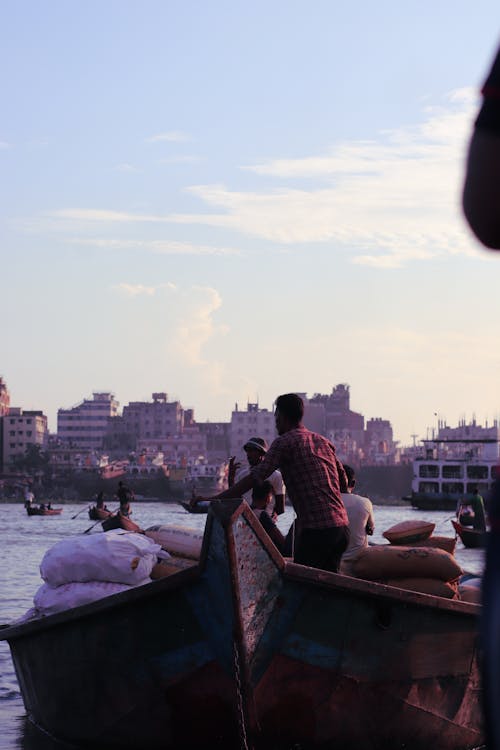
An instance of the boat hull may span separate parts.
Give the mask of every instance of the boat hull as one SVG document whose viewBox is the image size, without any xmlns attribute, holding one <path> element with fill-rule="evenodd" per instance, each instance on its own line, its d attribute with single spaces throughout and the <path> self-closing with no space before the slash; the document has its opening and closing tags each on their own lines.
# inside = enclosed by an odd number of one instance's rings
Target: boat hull
<svg viewBox="0 0 500 750">
<path fill-rule="evenodd" d="M 452 524 L 458 536 L 466 548 L 484 548 L 487 543 L 487 532 L 480 531 L 464 526 L 457 521 L 452 520 Z"/>
<path fill-rule="evenodd" d="M 101 524 L 104 531 L 108 531 L 117 529 L 121 529 L 132 532 L 140 532 L 141 530 L 139 526 L 129 518 L 122 516 L 119 513 L 115 515 L 110 514 L 110 516 L 104 519 Z"/>
<path fill-rule="evenodd" d="M 29 516 L 49 516 L 60 515 L 62 512 L 62 508 L 58 509 L 44 509 L 27 507 L 26 509 Z"/>
<path fill-rule="evenodd" d="M 112 515 L 112 512 L 102 508 L 98 508 L 95 506 L 91 506 L 88 511 L 88 515 L 90 520 L 94 520 L 96 521 L 105 519 Z"/>
<path fill-rule="evenodd" d="M 420 510 L 455 511 L 461 498 L 459 495 L 455 496 L 434 494 L 419 493 L 415 492 L 410 495 L 402 498 L 411 502 L 412 507 Z"/>
<path fill-rule="evenodd" d="M 293 744 L 316 749 L 396 750 L 406 746 L 416 750 L 464 750 L 482 743 L 477 656 L 477 605 L 451 601 L 296 565 L 283 560 L 246 504 L 228 500 L 209 511 L 200 564 L 165 579 L 108 598 L 95 603 L 0 632 L 0 637 L 8 639 L 28 715 L 48 732 L 65 741 L 92 747 L 193 750 L 202 747 L 265 750 L 288 750 Z"/>
</svg>

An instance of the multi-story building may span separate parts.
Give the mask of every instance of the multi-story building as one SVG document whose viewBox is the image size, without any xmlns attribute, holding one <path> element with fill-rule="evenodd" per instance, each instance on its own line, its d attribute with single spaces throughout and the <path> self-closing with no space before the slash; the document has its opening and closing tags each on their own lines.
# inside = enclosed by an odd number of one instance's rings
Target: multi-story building
<svg viewBox="0 0 500 750">
<path fill-rule="evenodd" d="M 167 438 L 171 438 L 182 433 L 184 424 L 192 420 L 192 413 L 188 409 L 185 414 L 179 401 L 169 402 L 167 394 L 163 392 L 152 393 L 152 402 L 131 402 L 123 408 L 123 415 L 108 420 L 104 443 L 104 447 L 111 452 L 116 454 L 131 451 L 139 451 L 149 445 L 149 451 L 155 449 L 159 451 L 164 450 L 163 443 Z"/>
<path fill-rule="evenodd" d="M 68 446 L 86 449 L 100 450 L 103 445 L 103 439 L 106 433 L 109 418 L 117 418 L 119 403 L 111 392 L 93 392 L 93 399 L 85 399 L 77 405 L 69 409 L 59 409 L 57 415 L 57 437 Z"/>
<path fill-rule="evenodd" d="M 3 458 L 4 468 L 14 467 L 16 460 L 24 457 L 29 447 L 33 445 L 38 446 L 42 449 L 46 447 L 48 438 L 47 423 L 47 418 L 42 411 L 24 411 L 19 407 L 9 407 L 9 413 L 2 418 L 3 448 Z"/>
<path fill-rule="evenodd" d="M 245 455 L 243 451 L 243 446 L 250 437 L 262 437 L 270 444 L 275 438 L 277 434 L 276 431 L 273 411 L 259 408 L 258 403 L 248 403 L 246 411 L 240 411 L 235 403 L 235 408 L 231 415 L 230 438 L 230 454 L 244 460 Z"/>
<path fill-rule="evenodd" d="M 391 423 L 387 420 L 380 418 L 372 418 L 367 421 L 365 439 L 365 449 L 366 463 L 388 465 L 395 463 L 396 445 L 393 439 L 393 432 Z"/>
</svg>

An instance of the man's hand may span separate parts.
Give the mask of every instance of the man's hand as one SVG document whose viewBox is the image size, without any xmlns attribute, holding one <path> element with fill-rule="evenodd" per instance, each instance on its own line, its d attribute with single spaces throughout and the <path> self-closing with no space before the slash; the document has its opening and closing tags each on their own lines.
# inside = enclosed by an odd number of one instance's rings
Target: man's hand
<svg viewBox="0 0 500 750">
<path fill-rule="evenodd" d="M 228 473 L 228 486 L 231 487 L 234 483 L 236 472 L 241 466 L 240 462 L 237 462 L 235 456 L 231 456 L 229 460 Z"/>
</svg>

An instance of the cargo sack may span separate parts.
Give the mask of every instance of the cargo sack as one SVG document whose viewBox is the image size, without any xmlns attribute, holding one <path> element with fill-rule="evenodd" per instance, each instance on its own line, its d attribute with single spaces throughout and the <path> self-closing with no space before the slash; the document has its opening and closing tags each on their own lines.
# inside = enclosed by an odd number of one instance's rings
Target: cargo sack
<svg viewBox="0 0 500 750">
<path fill-rule="evenodd" d="M 421 541 L 430 537 L 435 528 L 435 524 L 430 522 L 419 520 L 407 520 L 394 525 L 383 532 L 383 536 L 392 544 L 409 545 L 416 541 Z"/>
<path fill-rule="evenodd" d="M 173 555 L 196 560 L 200 558 L 203 536 L 203 531 L 196 529 L 172 525 L 158 525 L 149 527 L 145 532 L 145 535 Z"/>
<path fill-rule="evenodd" d="M 454 581 L 447 582 L 433 578 L 424 578 L 411 577 L 407 578 L 393 579 L 383 580 L 385 584 L 403 589 L 450 599 L 458 598 L 458 583 Z"/>
<path fill-rule="evenodd" d="M 36 593 L 33 600 L 38 616 L 46 616 L 87 604 L 123 591 L 133 588 L 127 584 L 99 581 L 68 583 L 55 587 L 50 586 L 46 583 L 41 586 Z M 139 583 L 150 583 L 150 579 L 148 578 Z"/>
<path fill-rule="evenodd" d="M 353 574 L 357 577 L 372 580 L 415 577 L 420 578 L 433 578 L 444 581 L 450 581 L 459 578 L 463 571 L 451 554 L 439 548 L 423 547 L 408 547 L 388 545 L 377 545 L 366 548 L 353 563 Z"/>
<path fill-rule="evenodd" d="M 456 537 L 434 536 L 430 536 L 430 537 L 422 541 L 411 542 L 411 547 L 427 547 L 440 548 L 453 555 L 455 551 L 457 541 Z M 408 546 L 407 544 L 402 546 Z"/>
<path fill-rule="evenodd" d="M 464 601 L 480 605 L 482 602 L 481 592 L 481 588 L 476 586 L 464 584 L 460 584 L 458 588 L 459 598 Z"/>
<path fill-rule="evenodd" d="M 45 553 L 40 566 L 40 573 L 44 581 L 53 587 L 72 582 L 100 581 L 136 585 L 149 577 L 153 566 L 157 561 L 157 554 L 162 548 L 143 535 L 118 530 L 87 536 L 73 537 L 60 541 Z"/>
</svg>

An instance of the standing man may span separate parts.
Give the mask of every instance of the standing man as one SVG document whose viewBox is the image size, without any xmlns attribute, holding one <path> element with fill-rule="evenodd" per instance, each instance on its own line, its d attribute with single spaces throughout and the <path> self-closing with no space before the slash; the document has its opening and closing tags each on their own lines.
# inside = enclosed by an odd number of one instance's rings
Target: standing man
<svg viewBox="0 0 500 750">
<path fill-rule="evenodd" d="M 245 476 L 263 460 L 268 450 L 268 445 L 265 439 L 260 437 L 251 437 L 243 447 L 248 461 L 249 469 L 240 468 L 240 464 L 236 462 L 232 456 L 229 465 L 228 484 L 230 488 L 238 481 Z M 285 509 L 285 489 L 283 479 L 280 471 L 276 470 L 267 478 L 271 485 L 274 498 L 274 510 L 271 504 L 267 504 L 266 511 L 271 517 L 275 515 L 281 515 Z M 251 505 L 252 500 L 252 492 L 249 490 L 241 496 Z"/>
<path fill-rule="evenodd" d="M 341 494 L 346 509 L 349 521 L 350 538 L 348 546 L 342 557 L 340 568 L 340 572 L 352 576 L 352 564 L 368 545 L 367 535 L 372 535 L 375 527 L 372 502 L 367 498 L 353 493 L 356 481 L 354 469 L 346 464 L 342 465 L 347 475 L 347 492 Z"/>
<path fill-rule="evenodd" d="M 341 556 L 347 547 L 349 539 L 348 516 L 341 497 L 341 489 L 347 488 L 347 480 L 343 467 L 337 459 L 334 446 L 324 437 L 310 431 L 303 426 L 304 405 L 301 396 L 291 393 L 278 396 L 275 405 L 275 421 L 278 435 L 262 460 L 252 469 L 250 474 L 216 497 L 222 499 L 238 497 L 255 484 L 260 484 L 276 469 L 280 469 L 287 488 L 288 495 L 295 510 L 300 531 L 295 547 L 294 562 L 338 573 Z"/>
</svg>

